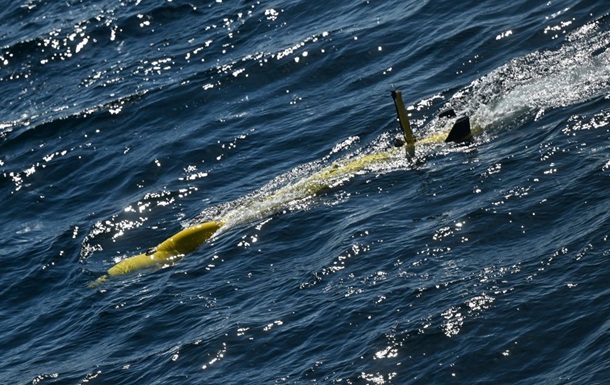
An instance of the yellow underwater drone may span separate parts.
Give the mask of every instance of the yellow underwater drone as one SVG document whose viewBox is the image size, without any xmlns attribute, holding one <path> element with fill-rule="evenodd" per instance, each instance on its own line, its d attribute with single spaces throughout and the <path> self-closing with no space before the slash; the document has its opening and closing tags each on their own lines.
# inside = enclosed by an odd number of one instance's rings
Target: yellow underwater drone
<svg viewBox="0 0 610 385">
<path fill-rule="evenodd" d="M 392 91 L 392 95 L 396 109 L 399 122 L 403 132 L 403 138 L 394 140 L 394 146 L 377 152 L 345 160 L 340 160 L 333 163 L 310 176 L 303 179 L 290 188 L 306 192 L 308 196 L 313 196 L 328 188 L 337 179 L 383 162 L 400 155 L 400 151 L 404 146 L 407 157 L 413 157 L 415 152 L 415 143 L 428 144 L 445 142 L 468 143 L 472 140 L 472 134 L 469 117 L 459 117 L 448 132 L 437 133 L 416 140 L 413 134 L 408 117 L 400 91 Z M 195 225 L 187 228 L 175 234 L 147 252 L 127 258 L 115 264 L 103 275 L 88 285 L 94 288 L 111 277 L 124 275 L 143 269 L 158 265 L 171 263 L 194 251 L 200 246 L 211 238 L 228 222 L 231 218 L 219 218 L 215 220 Z M 282 187 L 264 199 L 269 202 L 282 201 L 278 198 L 288 194 L 287 187 Z M 452 109 L 441 113 L 438 117 L 455 118 L 456 114 Z"/>
</svg>

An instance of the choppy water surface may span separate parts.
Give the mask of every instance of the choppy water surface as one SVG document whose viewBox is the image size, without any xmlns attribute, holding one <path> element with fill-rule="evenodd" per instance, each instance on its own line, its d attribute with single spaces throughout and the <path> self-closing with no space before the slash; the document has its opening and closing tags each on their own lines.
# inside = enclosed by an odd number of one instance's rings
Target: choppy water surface
<svg viewBox="0 0 610 385">
<path fill-rule="evenodd" d="M 610 316 L 607 261 L 610 256 L 607 189 L 610 185 L 610 8 L 602 1 L 503 2 L 339 1 L 30 1 L 4 2 L 0 16 L 0 185 L 2 200 L 0 300 L 0 384 L 348 383 L 353 384 L 604 384 L 610 376 Z M 436 114 L 449 107 L 467 116 L 480 131 L 473 146 L 431 145 L 417 147 L 415 161 L 395 159 L 334 180 L 331 187 L 315 197 L 299 189 L 299 183 L 332 162 L 384 150 L 399 131 L 390 94 L 393 86 L 403 91 L 417 137 L 426 136 L 442 128 Z M 150 248 L 186 226 L 221 216 L 231 219 L 230 226 L 209 243 L 176 264 L 113 279 L 93 290 L 86 285 L 119 260 Z"/>
</svg>

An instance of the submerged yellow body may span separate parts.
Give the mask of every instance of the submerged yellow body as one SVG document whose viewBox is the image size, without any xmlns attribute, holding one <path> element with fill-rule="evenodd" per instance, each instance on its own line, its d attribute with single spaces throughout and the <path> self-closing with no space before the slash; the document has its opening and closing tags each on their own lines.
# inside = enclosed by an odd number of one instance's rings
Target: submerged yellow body
<svg viewBox="0 0 610 385">
<path fill-rule="evenodd" d="M 291 196 L 297 195 L 303 197 L 315 195 L 334 185 L 340 180 L 364 169 L 372 167 L 393 158 L 404 156 L 404 147 L 409 155 L 414 155 L 414 143 L 424 144 L 443 143 L 447 136 L 447 132 L 437 133 L 415 140 L 400 93 L 395 90 L 394 94 L 398 115 L 405 138 L 406 145 L 402 147 L 392 147 L 376 152 L 344 160 L 339 160 L 294 184 L 280 188 L 263 200 L 265 209 L 257 211 L 260 216 L 266 215 L 274 209 L 287 203 Z M 138 270 L 173 261 L 194 251 L 213 236 L 221 227 L 232 220 L 230 216 L 214 221 L 200 224 L 184 229 L 166 240 L 154 248 L 145 253 L 133 256 L 119 262 L 108 270 L 105 274 L 89 285 L 93 288 L 111 277 L 128 274 Z M 237 212 L 251 210 L 253 207 L 245 207 Z"/>
<path fill-rule="evenodd" d="M 214 235 L 224 224 L 224 220 L 218 220 L 195 225 L 185 229 L 175 234 L 147 252 L 124 259 L 108 269 L 107 273 L 89 284 L 90 287 L 95 287 L 104 282 L 110 277 L 123 275 L 164 263 L 169 263 L 194 251 Z M 307 195 L 316 195 L 329 187 L 334 180 L 354 173 L 395 156 L 399 156 L 399 148 L 393 148 L 388 150 L 362 156 L 345 161 L 338 161 L 324 168 L 318 172 L 303 180 L 291 188 L 298 189 Z M 281 197 L 288 193 L 283 189 L 279 189 L 273 194 L 264 199 L 269 202 L 275 201 L 282 202 Z"/>
</svg>

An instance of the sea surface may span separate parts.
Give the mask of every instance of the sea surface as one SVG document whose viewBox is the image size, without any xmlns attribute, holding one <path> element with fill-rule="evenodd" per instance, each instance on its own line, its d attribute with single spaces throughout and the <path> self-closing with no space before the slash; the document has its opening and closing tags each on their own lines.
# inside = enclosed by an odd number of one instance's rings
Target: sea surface
<svg viewBox="0 0 610 385">
<path fill-rule="evenodd" d="M 427 1 L 423 0 L 250 0 L 164 1 L 0 0 L 0 384 L 609 384 L 610 374 L 610 7 L 606 0 Z M 449 108 L 470 119 L 478 133 L 472 145 L 417 145 L 415 157 L 352 173 L 315 196 L 302 191 L 271 202 L 266 198 L 335 162 L 386 149 L 400 132 L 390 92 L 402 90 L 416 138 L 438 131 L 438 113 Z M 87 286 L 116 262 L 149 249 L 185 227 L 221 216 L 235 218 L 212 240 L 174 264 L 117 276 L 94 288 Z"/>
</svg>

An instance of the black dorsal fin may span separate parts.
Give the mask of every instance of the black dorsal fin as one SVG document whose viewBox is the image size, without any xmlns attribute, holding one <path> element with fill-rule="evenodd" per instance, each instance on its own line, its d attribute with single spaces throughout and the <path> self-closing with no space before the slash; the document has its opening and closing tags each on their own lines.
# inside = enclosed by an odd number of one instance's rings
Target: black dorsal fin
<svg viewBox="0 0 610 385">
<path fill-rule="evenodd" d="M 454 124 L 444 142 L 467 143 L 472 140 L 472 135 L 469 117 L 465 116 L 466 117 L 460 117 Z"/>
</svg>

